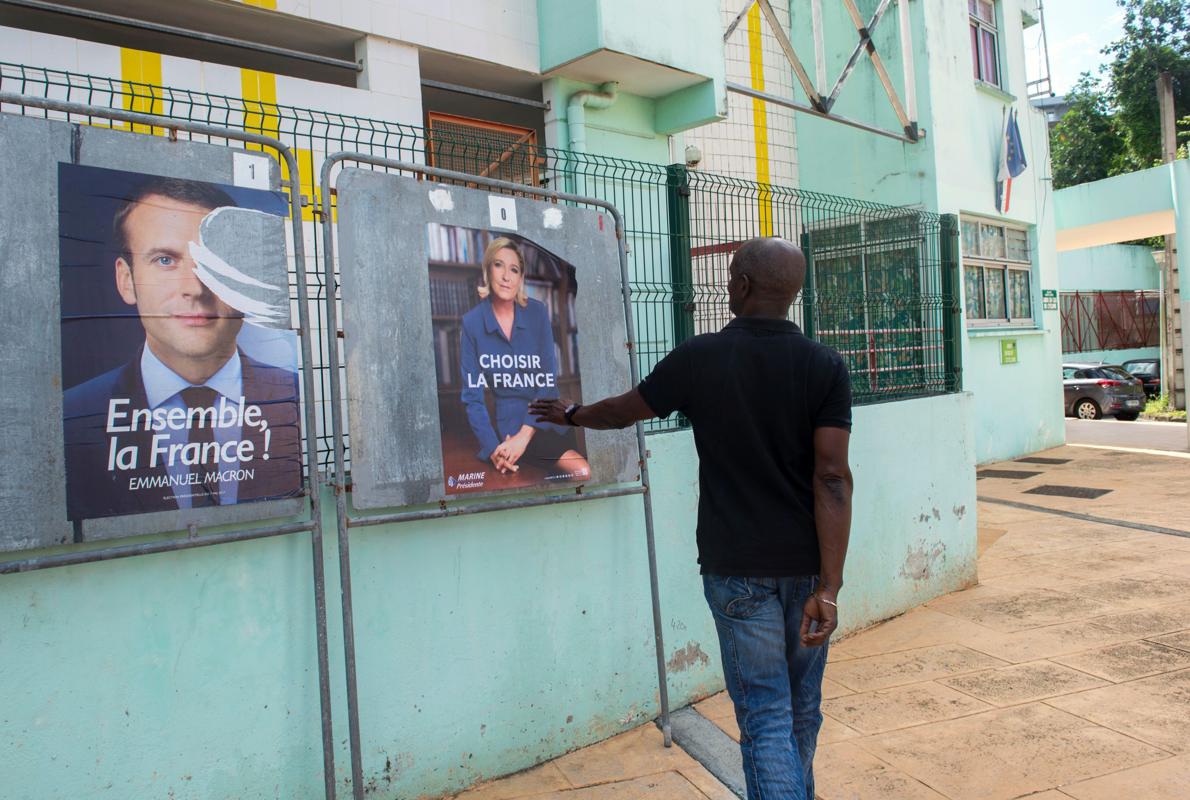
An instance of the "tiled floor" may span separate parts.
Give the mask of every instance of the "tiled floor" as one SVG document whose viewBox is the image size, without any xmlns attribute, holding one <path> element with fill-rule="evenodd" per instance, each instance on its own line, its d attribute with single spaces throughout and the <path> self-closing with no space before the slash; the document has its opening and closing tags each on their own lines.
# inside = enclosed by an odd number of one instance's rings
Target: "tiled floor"
<svg viewBox="0 0 1190 800">
<path fill-rule="evenodd" d="M 824 688 L 824 723 L 814 766 L 821 800 L 1103 800 L 1184 800 L 1190 796 L 1190 539 L 985 502 L 980 503 L 980 586 L 933 602 L 833 645 Z M 1190 528 L 1186 459 L 1139 454 L 1113 455 L 1085 448 L 1061 448 L 1041 455 L 1072 459 L 1064 465 L 1029 466 L 1043 474 L 1022 480 L 987 478 L 979 481 L 979 494 L 1054 509 L 1186 530 Z M 649 798 L 732 798 L 731 794 L 679 748 L 663 749 L 660 735 L 651 724 L 520 774 L 460 795 L 467 800 Z M 1113 492 L 1093 501 L 1025 494 L 1021 491 L 1043 483 L 1109 488 Z M 731 704 L 722 693 L 697 704 L 697 710 L 738 740 Z"/>
</svg>

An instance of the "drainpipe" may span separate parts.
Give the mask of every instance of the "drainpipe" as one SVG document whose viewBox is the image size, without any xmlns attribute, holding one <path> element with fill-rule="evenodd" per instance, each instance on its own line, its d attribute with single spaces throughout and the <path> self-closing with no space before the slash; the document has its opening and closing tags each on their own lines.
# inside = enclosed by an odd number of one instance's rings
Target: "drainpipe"
<svg viewBox="0 0 1190 800">
<path fill-rule="evenodd" d="M 618 98 L 618 82 L 611 81 L 600 85 L 598 90 L 582 90 L 575 93 L 568 99 L 567 114 L 569 149 L 576 152 L 586 152 L 585 108 L 602 109 L 610 108 Z"/>
<path fill-rule="evenodd" d="M 597 90 L 579 90 L 568 99 L 567 110 L 568 149 L 570 153 L 586 153 L 586 135 L 585 108 L 605 109 L 611 107 L 617 99 L 618 82 L 612 81 L 601 84 Z M 572 156 L 568 155 L 566 159 L 567 166 L 566 187 L 571 193 L 583 194 L 585 188 L 578 174 L 583 166 Z"/>
</svg>

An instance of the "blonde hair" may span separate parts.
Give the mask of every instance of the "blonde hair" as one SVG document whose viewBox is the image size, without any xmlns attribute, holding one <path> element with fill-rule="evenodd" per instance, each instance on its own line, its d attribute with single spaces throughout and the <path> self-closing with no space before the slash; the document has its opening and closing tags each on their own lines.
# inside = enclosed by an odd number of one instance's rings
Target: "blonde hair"
<svg viewBox="0 0 1190 800">
<path fill-rule="evenodd" d="M 481 281 L 477 289 L 478 294 L 481 299 L 487 299 L 491 293 L 489 272 L 496 255 L 500 250 L 507 249 L 515 253 L 521 269 L 522 280 L 515 299 L 517 304 L 523 307 L 527 306 L 528 298 L 525 289 L 524 281 L 525 263 L 523 255 L 517 243 L 506 237 L 499 237 L 492 240 L 485 249 L 482 260 Z"/>
</svg>

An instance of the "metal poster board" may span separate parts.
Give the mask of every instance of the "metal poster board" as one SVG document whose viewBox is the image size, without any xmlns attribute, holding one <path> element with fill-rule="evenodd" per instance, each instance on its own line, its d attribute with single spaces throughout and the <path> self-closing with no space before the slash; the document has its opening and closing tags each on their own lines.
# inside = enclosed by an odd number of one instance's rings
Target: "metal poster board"
<svg viewBox="0 0 1190 800">
<path fill-rule="evenodd" d="M 41 119 L 1 115 L 0 142 L 8 201 L 0 212 L 0 258 L 5 263 L 3 381 L 5 431 L 37 432 L 12 437 L 0 458 L 0 504 L 10 524 L 0 536 L 0 551 L 296 515 L 304 510 L 297 337 L 290 315 L 285 221 L 290 211 L 274 158 L 229 148 Z"/>
<path fill-rule="evenodd" d="M 538 423 L 528 416 L 527 405 L 534 398 L 559 398 L 568 403 L 621 393 L 631 386 L 617 241 L 611 216 L 603 212 L 348 167 L 337 178 L 339 244 L 354 507 L 366 509 L 423 504 L 464 496 L 495 496 L 535 490 L 567 490 L 636 481 L 641 475 L 634 431 L 587 431 Z"/>
</svg>

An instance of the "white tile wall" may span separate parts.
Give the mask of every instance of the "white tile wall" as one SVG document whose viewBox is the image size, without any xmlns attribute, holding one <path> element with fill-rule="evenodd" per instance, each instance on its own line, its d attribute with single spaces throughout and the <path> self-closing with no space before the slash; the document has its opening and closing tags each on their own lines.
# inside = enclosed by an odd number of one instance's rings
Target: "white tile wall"
<svg viewBox="0 0 1190 800">
<path fill-rule="evenodd" d="M 337 25 L 342 24 L 342 8 L 345 0 L 309 0 L 308 11 L 308 18 Z"/>
<path fill-rule="evenodd" d="M 51 35 L 33 33 L 32 51 L 38 60 L 39 65 L 54 69 L 77 70 L 79 66 L 77 41 L 70 38 Z"/>
<path fill-rule="evenodd" d="M 236 97 L 240 97 L 242 93 L 242 85 L 240 69 L 234 67 L 218 64 L 202 63 L 202 83 L 198 86 L 175 85 L 172 81 L 172 76 L 165 73 L 163 64 L 163 83 L 180 88 L 196 88 L 214 94 Z"/>
<path fill-rule="evenodd" d="M 757 180 L 753 102 L 749 97 L 728 93 L 728 119 L 684 133 L 686 143 L 698 146 L 704 154 L 700 169 L 749 180 Z M 768 136 L 769 179 L 774 185 L 797 186 L 796 130 L 793 112 L 767 103 L 765 108 Z M 787 60 L 766 20 L 762 16 L 761 33 L 765 91 L 785 97 L 793 97 L 793 76 Z M 741 23 L 725 46 L 727 81 L 751 85 L 751 69 L 746 22 Z M 739 10 L 739 4 L 733 0 L 723 0 L 721 8 L 725 27 Z M 788 30 L 789 10 L 776 3 L 773 8 Z"/>
<path fill-rule="evenodd" d="M 3 60 L 14 63 L 28 63 L 31 59 L 31 35 L 26 31 L 0 26 L 0 53 L 3 53 Z"/>
<path fill-rule="evenodd" d="M 78 40 L 76 49 L 77 59 L 77 70 L 91 74 L 118 76 L 121 70 L 120 49 L 110 45 Z M 30 57 L 38 51 L 32 49 Z"/>
<path fill-rule="evenodd" d="M 199 88 L 204 86 L 203 63 L 192 60 L 162 55 L 162 81 L 165 85 L 188 88 Z M 240 90 L 238 85 L 235 93 L 238 97 Z M 219 94 L 226 94 L 226 92 L 219 92 Z"/>
<path fill-rule="evenodd" d="M 340 25 L 364 32 L 374 32 L 372 16 L 372 3 L 368 0 L 355 0 L 351 2 L 342 2 L 340 12 Z"/>
</svg>

